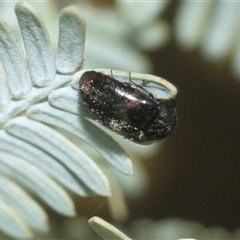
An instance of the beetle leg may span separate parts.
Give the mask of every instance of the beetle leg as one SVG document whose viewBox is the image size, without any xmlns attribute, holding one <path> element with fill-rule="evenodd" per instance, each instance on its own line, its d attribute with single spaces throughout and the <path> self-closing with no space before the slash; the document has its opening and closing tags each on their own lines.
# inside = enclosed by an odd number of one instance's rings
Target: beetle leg
<svg viewBox="0 0 240 240">
<path fill-rule="evenodd" d="M 131 77 L 131 70 L 129 73 L 129 78 L 131 87 L 136 88 L 140 87 L 139 86 L 133 82 L 132 78 Z"/>
</svg>

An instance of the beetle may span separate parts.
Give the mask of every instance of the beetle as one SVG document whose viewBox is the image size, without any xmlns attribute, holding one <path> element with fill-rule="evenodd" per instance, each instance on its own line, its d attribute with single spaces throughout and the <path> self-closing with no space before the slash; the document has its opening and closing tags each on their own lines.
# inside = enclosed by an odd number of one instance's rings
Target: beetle
<svg viewBox="0 0 240 240">
<path fill-rule="evenodd" d="M 164 99 L 157 99 L 149 92 L 142 87 L 134 83 L 129 73 L 129 83 L 125 82 L 121 82 L 111 76 L 95 71 L 87 71 L 80 76 L 79 87 L 80 103 L 92 118 L 106 127 L 128 139 L 136 143 L 143 144 L 150 144 L 158 141 L 162 141 L 173 132 L 177 124 L 177 112 L 172 99 L 162 100 Z"/>
</svg>

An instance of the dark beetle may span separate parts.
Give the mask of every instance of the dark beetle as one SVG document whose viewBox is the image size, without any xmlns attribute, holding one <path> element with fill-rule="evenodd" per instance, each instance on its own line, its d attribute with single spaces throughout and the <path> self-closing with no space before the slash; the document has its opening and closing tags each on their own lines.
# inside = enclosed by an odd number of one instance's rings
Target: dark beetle
<svg viewBox="0 0 240 240">
<path fill-rule="evenodd" d="M 136 143 L 145 144 L 163 140 L 173 131 L 177 123 L 177 116 L 176 109 L 172 106 L 172 100 L 159 100 L 154 98 L 153 95 L 134 83 L 131 79 L 129 83 L 123 83 L 107 75 L 93 71 L 87 71 L 82 76 L 80 80 L 80 100 L 82 104 L 93 119 L 101 123 L 113 131 Z"/>
</svg>

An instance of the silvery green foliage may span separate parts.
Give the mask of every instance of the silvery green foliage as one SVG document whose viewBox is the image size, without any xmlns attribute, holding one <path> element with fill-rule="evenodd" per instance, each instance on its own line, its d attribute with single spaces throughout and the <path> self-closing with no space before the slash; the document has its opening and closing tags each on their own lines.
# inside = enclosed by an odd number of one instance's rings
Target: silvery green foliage
<svg viewBox="0 0 240 240">
<path fill-rule="evenodd" d="M 18 41 L 5 22 L 0 19 L 0 57 L 3 68 L 0 68 L 0 207 L 0 230 L 4 233 L 13 237 L 26 238 L 32 235 L 32 231 L 47 231 L 48 227 L 46 211 L 25 191 L 33 193 L 50 207 L 59 213 L 68 216 L 73 216 L 75 212 L 73 203 L 66 190 L 67 189 L 83 197 L 98 195 L 107 196 L 111 195 L 108 181 L 106 177 L 94 161 L 57 129 L 62 129 L 76 136 L 92 146 L 104 158 L 122 173 L 129 175 L 133 174 L 132 163 L 128 156 L 115 140 L 84 116 L 84 112 L 80 109 L 78 101 L 78 91 L 72 83 L 77 81 L 82 74 L 85 33 L 85 20 L 77 8 L 72 6 L 63 9 L 60 14 L 59 27 L 59 40 L 57 54 L 54 53 L 46 27 L 41 17 L 31 5 L 21 2 L 16 5 L 15 10 L 25 46 L 26 57 L 18 42 Z"/>
<path fill-rule="evenodd" d="M 112 8 L 106 7 L 94 8 L 93 5 L 83 4 L 87 2 L 79 2 L 79 4 L 83 10 L 88 24 L 86 47 L 86 56 L 88 60 L 86 63 L 87 68 L 107 67 L 115 69 L 126 69 L 130 71 L 145 72 L 151 72 L 152 68 L 152 64 L 151 62 L 142 51 L 143 50 L 153 51 L 165 45 L 170 37 L 170 28 L 168 23 L 162 18 L 160 18 L 161 14 L 169 4 L 168 1 L 143 1 L 139 2 L 133 1 L 116 1 Z M 97 21 L 96 19 L 101 19 L 101 21 Z"/>
<path fill-rule="evenodd" d="M 121 173 L 128 175 L 133 175 L 132 163 L 125 151 L 111 136 L 85 116 L 84 110 L 79 106 L 78 83 L 81 76 L 86 70 L 81 70 L 84 65 L 85 21 L 83 17 L 76 7 L 67 7 L 61 11 L 59 23 L 59 39 L 57 53 L 54 52 L 44 22 L 35 9 L 26 3 L 22 2 L 17 4 L 15 9 L 25 48 L 24 52 L 15 36 L 4 21 L 0 19 L 0 57 L 1 61 L 0 70 L 0 168 L 1 175 L 0 184 L 0 230 L 11 237 L 24 238 L 31 236 L 33 231 L 46 232 L 48 228 L 46 211 L 26 192 L 31 192 L 60 214 L 71 216 L 75 215 L 74 204 L 65 189 L 85 197 L 98 195 L 107 196 L 111 195 L 108 179 L 92 158 L 75 145 L 69 135 L 74 136 L 88 144 Z M 141 74 L 131 72 L 131 79 L 140 85 L 143 81 L 150 81 L 146 88 L 161 99 L 175 97 L 177 92 L 176 88 L 163 79 L 151 75 Z M 122 81 L 129 81 L 129 72 L 104 69 L 93 69 L 115 77 Z M 111 181 L 115 191 L 119 186 L 118 181 L 124 183 L 119 176 L 117 181 Z M 142 187 L 137 187 L 135 182 L 134 189 L 142 192 Z M 117 196 L 123 198 L 121 190 Z M 120 209 L 125 212 L 123 203 Z M 113 174 L 106 175 L 111 178 Z"/>
<path fill-rule="evenodd" d="M 132 240 L 119 230 L 107 222 L 102 219 L 98 217 L 92 217 L 89 221 L 88 220 L 89 224 L 100 237 L 106 240 L 116 239 L 114 240 Z"/>
<path fill-rule="evenodd" d="M 197 48 L 199 48 L 203 56 L 208 60 L 214 62 L 218 62 L 230 58 L 233 73 L 239 80 L 240 76 L 240 50 L 239 17 L 239 13 L 240 5 L 238 1 L 182 1 L 175 18 L 175 35 L 178 43 L 183 49 L 190 50 Z"/>
</svg>

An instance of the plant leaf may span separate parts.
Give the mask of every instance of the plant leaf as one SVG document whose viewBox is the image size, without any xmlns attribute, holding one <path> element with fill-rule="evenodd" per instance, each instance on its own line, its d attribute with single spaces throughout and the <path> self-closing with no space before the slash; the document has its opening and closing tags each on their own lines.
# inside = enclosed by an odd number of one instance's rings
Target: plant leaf
<svg viewBox="0 0 240 240">
<path fill-rule="evenodd" d="M 56 73 L 54 61 L 54 54 L 53 50 L 46 27 L 41 17 L 35 9 L 30 5 L 25 2 L 20 2 L 16 4 L 15 10 L 16 14 L 23 38 L 28 61 L 28 65 L 30 73 L 33 83 L 39 86 L 43 86 L 53 79 Z"/>
<path fill-rule="evenodd" d="M 24 239 L 29 238 L 33 235 L 31 231 L 23 221 L 19 217 L 13 209 L 6 203 L 0 199 L 0 229 L 6 234 L 15 238 L 22 238 Z"/>
<path fill-rule="evenodd" d="M 46 213 L 40 205 L 34 200 L 24 191 L 18 185 L 11 181 L 5 178 L 1 177 L 0 178 L 0 199 L 4 201 L 10 205 L 16 212 L 21 219 L 29 225 L 29 226 L 38 231 L 44 231 L 44 232 L 48 230 L 48 224 L 47 217 Z M 18 200 L 21 199 L 21 201 Z"/>
<path fill-rule="evenodd" d="M 6 176 L 13 179 L 28 188 L 41 198 L 52 208 L 56 211 L 64 215 L 71 216 L 75 215 L 73 203 L 72 201 L 65 191 L 46 175 L 36 167 L 17 157 L 9 153 L 1 151 L 0 160 L 0 172 Z"/>
<path fill-rule="evenodd" d="M 17 40 L 6 23 L 0 19 L 0 56 L 2 63 L 4 67 L 7 78 L 7 82 L 10 92 L 14 98 L 21 98 L 32 89 L 32 85 L 28 71 L 26 62 L 24 54 Z"/>
<path fill-rule="evenodd" d="M 71 6 L 63 9 L 60 14 L 59 29 L 59 38 L 57 54 L 56 59 L 56 69 L 60 72 L 66 74 L 74 73 L 82 66 L 83 62 L 84 51 L 85 41 L 85 29 L 86 25 L 84 17 L 82 15 L 75 6 Z"/>
<path fill-rule="evenodd" d="M 10 96 L 8 88 L 6 82 L 5 78 L 1 70 L 1 67 L 0 69 L 0 87 L 1 85 L 0 90 L 0 110 L 6 106 L 9 102 L 10 100 Z M 1 119 L 0 121 L 1 123 Z"/>
<path fill-rule="evenodd" d="M 8 133 L 31 143 L 59 160 L 87 185 L 88 187 L 99 195 L 108 196 L 110 195 L 110 191 L 108 182 L 105 176 L 102 172 L 92 160 L 84 153 L 72 143 L 56 131 L 40 123 L 31 120 L 24 117 L 19 117 L 8 121 L 6 125 L 6 130 Z"/>
<path fill-rule="evenodd" d="M 126 153 L 116 141 L 99 128 L 86 119 L 80 118 L 74 114 L 69 113 L 57 109 L 52 107 L 47 103 L 42 103 L 34 106 L 30 108 L 27 112 L 28 117 L 32 119 L 46 123 L 64 129 L 80 138 L 85 141 L 94 148 L 109 162 L 116 168 L 121 172 L 128 175 L 133 175 L 133 170 L 132 163 L 129 157 Z"/>
<path fill-rule="evenodd" d="M 31 144 L 8 134 L 2 130 L 0 133 L 0 140 L 1 144 L 0 146 L 0 150 L 9 152 L 25 160 L 34 165 L 41 170 L 54 179 L 74 192 L 82 196 L 89 196 L 96 195 L 88 188 L 87 188 L 85 184 L 63 165 L 55 158 L 49 155 L 45 152 Z M 36 161 L 36 159 L 41 159 L 40 161 Z"/>
<path fill-rule="evenodd" d="M 99 236 L 106 240 L 132 240 L 129 238 L 124 234 L 116 228 L 102 219 L 98 217 L 95 216 L 88 220 L 90 226 L 94 229 L 94 231 L 98 233 Z"/>
</svg>

